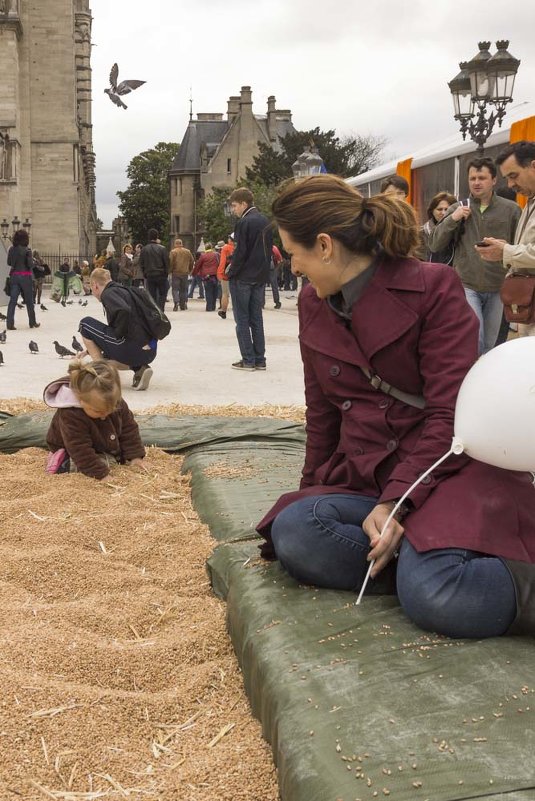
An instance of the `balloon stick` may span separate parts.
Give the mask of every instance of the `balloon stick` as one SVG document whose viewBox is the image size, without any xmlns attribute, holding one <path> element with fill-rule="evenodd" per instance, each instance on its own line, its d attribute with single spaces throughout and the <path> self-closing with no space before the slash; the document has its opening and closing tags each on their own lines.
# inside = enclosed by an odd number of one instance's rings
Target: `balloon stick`
<svg viewBox="0 0 535 801">
<path fill-rule="evenodd" d="M 389 514 L 380 534 L 381 539 L 385 531 L 398 510 L 410 494 L 422 481 L 426 477 L 452 454 L 459 455 L 465 450 L 462 442 L 458 437 L 453 437 L 450 449 L 441 457 L 416 480 L 397 502 Z M 357 599 L 356 605 L 360 605 L 362 598 L 371 574 L 371 572 L 376 560 L 372 560 L 370 564 Z"/>
</svg>

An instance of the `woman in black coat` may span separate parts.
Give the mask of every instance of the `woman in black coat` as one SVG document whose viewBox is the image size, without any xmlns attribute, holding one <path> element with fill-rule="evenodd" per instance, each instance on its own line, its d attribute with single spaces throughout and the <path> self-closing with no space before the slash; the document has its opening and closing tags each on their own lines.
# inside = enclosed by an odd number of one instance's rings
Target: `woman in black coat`
<svg viewBox="0 0 535 801">
<path fill-rule="evenodd" d="M 30 328 L 38 328 L 40 324 L 36 322 L 33 295 L 33 260 L 32 253 L 29 247 L 29 238 L 27 230 L 18 230 L 13 237 L 13 243 L 8 252 L 7 261 L 10 271 L 10 298 L 7 313 L 7 330 L 15 330 L 14 319 L 16 306 L 19 295 L 22 295 L 27 310 Z"/>
</svg>

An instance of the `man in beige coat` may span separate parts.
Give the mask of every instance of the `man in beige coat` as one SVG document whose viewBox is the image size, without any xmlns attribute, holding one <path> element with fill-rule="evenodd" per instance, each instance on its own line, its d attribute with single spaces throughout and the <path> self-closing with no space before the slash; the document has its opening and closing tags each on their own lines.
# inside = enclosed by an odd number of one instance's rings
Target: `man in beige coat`
<svg viewBox="0 0 535 801">
<path fill-rule="evenodd" d="M 510 145 L 498 155 L 496 162 L 509 187 L 528 198 L 517 227 L 513 244 L 489 237 L 483 238 L 488 247 L 476 248 L 483 259 L 491 261 L 501 259 L 505 270 L 526 271 L 535 274 L 535 142 L 523 140 Z M 535 325 L 518 324 L 519 336 L 535 336 Z"/>
<path fill-rule="evenodd" d="M 175 246 L 170 253 L 170 265 L 171 287 L 174 305 L 173 310 L 187 310 L 188 279 L 194 264 L 193 256 L 189 250 L 183 247 L 182 239 L 175 239 Z"/>
</svg>

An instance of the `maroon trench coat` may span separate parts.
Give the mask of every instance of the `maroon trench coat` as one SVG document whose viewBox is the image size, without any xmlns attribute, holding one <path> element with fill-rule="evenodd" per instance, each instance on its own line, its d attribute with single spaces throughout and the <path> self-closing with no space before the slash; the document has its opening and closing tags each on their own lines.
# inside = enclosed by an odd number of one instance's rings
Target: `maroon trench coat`
<svg viewBox="0 0 535 801">
<path fill-rule="evenodd" d="M 341 492 L 377 497 L 381 502 L 400 498 L 410 485 L 450 448 L 453 432 L 455 402 L 461 382 L 477 357 L 478 321 L 467 303 L 460 280 L 450 267 L 407 259 L 384 259 L 353 308 L 350 326 L 307 286 L 299 298 L 300 340 L 305 378 L 307 446 L 300 490 L 283 495 L 256 528 L 268 541 L 272 520 L 286 506 L 304 496 Z M 451 456 L 410 494 L 413 510 L 404 520 L 406 535 L 418 551 L 437 548 L 462 547 L 518 560 L 535 561 L 535 491 L 530 474 L 501 470 L 462 456 Z M 397 389 L 425 397 L 425 410 L 420 410 L 373 389 L 358 366 L 367 367 Z"/>
</svg>

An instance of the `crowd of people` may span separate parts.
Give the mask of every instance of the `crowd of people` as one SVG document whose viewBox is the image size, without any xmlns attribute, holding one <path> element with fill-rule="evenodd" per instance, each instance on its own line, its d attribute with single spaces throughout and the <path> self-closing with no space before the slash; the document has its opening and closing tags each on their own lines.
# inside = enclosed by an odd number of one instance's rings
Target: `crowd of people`
<svg viewBox="0 0 535 801">
<path fill-rule="evenodd" d="M 304 368 L 307 442 L 300 489 L 283 495 L 257 526 L 264 539 L 263 556 L 276 559 L 298 581 L 323 587 L 359 591 L 371 560 L 374 593 L 396 592 L 408 617 L 421 627 L 454 637 L 490 637 L 514 632 L 535 633 L 535 498 L 533 474 L 498 468 L 462 455 L 441 462 L 452 441 L 456 398 L 463 380 L 477 358 L 499 342 L 503 311 L 499 291 L 507 270 L 535 271 L 535 142 L 519 142 L 504 149 L 495 162 L 485 158 L 472 159 L 467 166 L 470 196 L 464 201 L 443 190 L 430 201 L 427 222 L 419 227 L 414 210 L 404 199 L 409 186 L 397 175 L 387 180 L 380 195 L 366 199 L 341 179 L 328 175 L 314 176 L 284 187 L 273 203 L 273 217 L 294 276 L 306 281 L 299 295 L 299 338 Z M 187 310 L 189 276 L 200 279 L 208 312 L 214 312 L 220 295 L 220 316 L 225 320 L 230 296 L 241 358 L 231 366 L 244 372 L 267 369 L 262 312 L 266 290 L 283 255 L 273 246 L 272 223 L 256 209 L 251 191 L 241 188 L 233 191 L 229 201 L 238 221 L 232 236 L 194 258 L 178 239 L 169 255 L 153 229 L 144 248 L 126 246 L 116 268 L 106 261 L 91 272 L 88 287 L 106 310 L 107 324 L 85 316 L 79 325 L 87 353 L 70 364 L 69 376 L 49 385 L 44 398 L 56 411 L 48 436 L 50 473 L 76 469 L 103 480 L 117 461 L 140 467 L 144 453 L 135 422 L 122 397 L 117 367 L 134 370 L 134 388 L 147 389 L 158 342 L 137 312 L 130 286 L 141 280 L 163 315 L 170 281 L 175 310 Z M 20 236 L 9 252 L 13 297 L 23 294 L 32 326 L 37 325 L 33 311 L 31 252 Z M 525 209 L 495 192 L 498 167 L 512 190 L 527 197 Z M 435 469 L 419 483 L 391 521 L 387 522 L 399 500 L 433 464 Z M 534 325 L 519 333 L 534 334 Z"/>
</svg>

